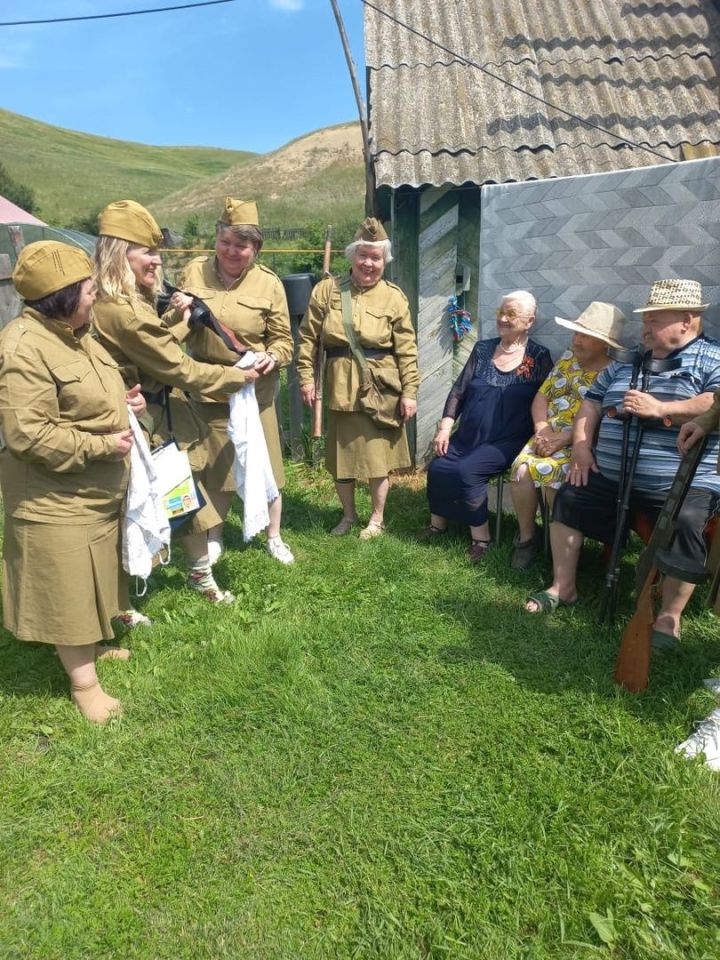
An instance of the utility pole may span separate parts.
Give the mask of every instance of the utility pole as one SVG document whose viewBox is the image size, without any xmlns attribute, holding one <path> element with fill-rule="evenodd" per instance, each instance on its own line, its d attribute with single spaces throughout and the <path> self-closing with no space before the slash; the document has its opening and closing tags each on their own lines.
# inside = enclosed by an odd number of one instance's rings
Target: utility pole
<svg viewBox="0 0 720 960">
<path fill-rule="evenodd" d="M 365 210 L 366 216 L 375 216 L 375 180 L 371 157 L 367 113 L 365 103 L 359 85 L 356 68 L 352 55 L 342 16 L 338 5 L 337 0 L 330 0 L 340 35 L 346 61 L 350 75 L 359 115 L 363 145 L 366 193 L 365 198 Z"/>
</svg>

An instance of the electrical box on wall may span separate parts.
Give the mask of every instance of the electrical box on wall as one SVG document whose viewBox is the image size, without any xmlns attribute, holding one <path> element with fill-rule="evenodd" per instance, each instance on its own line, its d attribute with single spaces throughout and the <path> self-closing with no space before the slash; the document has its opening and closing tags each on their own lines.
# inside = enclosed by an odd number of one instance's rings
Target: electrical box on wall
<svg viewBox="0 0 720 960">
<path fill-rule="evenodd" d="M 455 274 L 456 292 L 457 296 L 469 290 L 471 282 L 471 268 L 466 264 L 462 263 L 457 263 Z"/>
</svg>

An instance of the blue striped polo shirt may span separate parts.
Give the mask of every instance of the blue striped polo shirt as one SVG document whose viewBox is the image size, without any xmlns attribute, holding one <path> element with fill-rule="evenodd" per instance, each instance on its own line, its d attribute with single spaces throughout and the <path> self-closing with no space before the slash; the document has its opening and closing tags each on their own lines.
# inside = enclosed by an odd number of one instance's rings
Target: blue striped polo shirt
<svg viewBox="0 0 720 960">
<path fill-rule="evenodd" d="M 682 359 L 682 364 L 677 370 L 651 375 L 647 392 L 662 401 L 683 401 L 702 393 L 711 393 L 720 387 L 720 342 L 702 335 L 668 355 Z M 632 365 L 614 362 L 600 372 L 595 382 L 588 390 L 585 398 L 601 405 L 603 412 L 595 452 L 596 460 L 601 473 L 608 479 L 619 481 L 623 421 L 604 415 L 610 407 L 621 407 L 632 373 Z M 669 489 L 681 460 L 677 447 L 679 426 L 664 427 L 650 426 L 644 430 L 633 486 L 634 490 L 655 492 Z M 717 472 L 719 438 L 717 431 L 709 440 L 704 456 L 698 467 L 692 486 L 720 494 L 720 477 Z M 634 422 L 630 429 L 629 456 L 634 448 L 636 427 Z"/>
</svg>

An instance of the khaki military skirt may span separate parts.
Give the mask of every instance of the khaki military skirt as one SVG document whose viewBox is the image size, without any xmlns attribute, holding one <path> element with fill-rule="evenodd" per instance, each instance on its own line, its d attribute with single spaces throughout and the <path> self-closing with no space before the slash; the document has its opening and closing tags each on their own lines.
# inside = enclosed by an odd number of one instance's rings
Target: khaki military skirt
<svg viewBox="0 0 720 960">
<path fill-rule="evenodd" d="M 229 403 L 193 402 L 193 408 L 197 416 L 202 420 L 207 432 L 204 440 L 207 462 L 203 477 L 205 485 L 209 491 L 235 492 L 236 488 L 233 474 L 234 448 L 227 432 L 229 413 Z M 285 485 L 285 478 L 278 422 L 274 402 L 260 408 L 260 419 L 269 455 L 274 478 L 279 490 Z"/>
<path fill-rule="evenodd" d="M 72 646 L 86 645 L 113 638 L 111 618 L 129 606 L 128 583 L 121 564 L 121 526 L 117 517 L 85 525 L 48 524 L 6 517 L 4 531 L 3 565 L 4 569 L 3 588 L 4 626 L 20 640 Z"/>
<path fill-rule="evenodd" d="M 330 410 L 328 416 L 326 447 L 326 467 L 335 479 L 351 479 L 365 480 L 387 476 L 394 470 L 409 467 L 411 463 L 408 444 L 404 426 L 392 430 L 380 429 L 364 412 L 342 412 Z"/>
</svg>

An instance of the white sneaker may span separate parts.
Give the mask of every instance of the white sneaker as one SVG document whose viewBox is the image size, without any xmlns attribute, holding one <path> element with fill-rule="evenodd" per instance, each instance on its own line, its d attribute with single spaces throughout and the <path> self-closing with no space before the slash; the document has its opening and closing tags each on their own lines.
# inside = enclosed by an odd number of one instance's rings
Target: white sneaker
<svg viewBox="0 0 720 960">
<path fill-rule="evenodd" d="M 295 558 L 287 544 L 284 543 L 280 536 L 268 538 L 266 548 L 269 554 L 275 559 L 284 564 L 288 565 L 293 563 Z"/>
<path fill-rule="evenodd" d="M 684 754 L 686 758 L 692 758 L 704 753 L 706 765 L 714 770 L 720 771 L 720 706 L 711 712 L 704 720 L 699 723 L 694 733 L 687 739 L 675 748 L 675 752 Z"/>
<path fill-rule="evenodd" d="M 129 629 L 133 629 L 139 626 L 143 626 L 148 627 L 152 625 L 152 620 L 134 608 L 130 608 L 117 614 L 113 619 Z"/>
<path fill-rule="evenodd" d="M 210 566 L 213 566 L 219 559 L 223 552 L 223 544 L 221 540 L 208 539 L 208 557 Z"/>
</svg>

